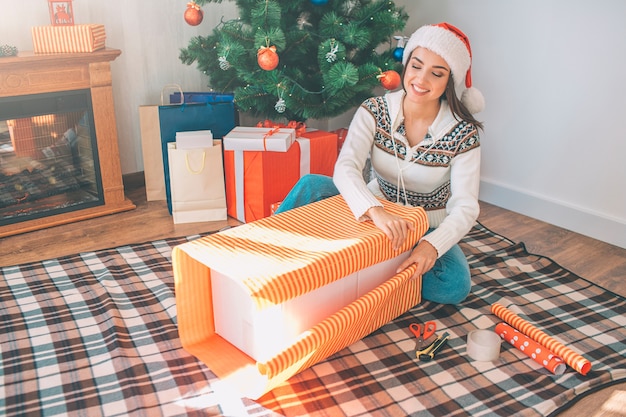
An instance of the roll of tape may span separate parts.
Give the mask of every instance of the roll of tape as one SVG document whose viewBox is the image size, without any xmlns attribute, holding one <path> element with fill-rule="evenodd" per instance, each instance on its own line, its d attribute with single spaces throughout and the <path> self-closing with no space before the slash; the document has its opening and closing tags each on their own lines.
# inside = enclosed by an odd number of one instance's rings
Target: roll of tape
<svg viewBox="0 0 626 417">
<path fill-rule="evenodd" d="M 471 358 L 477 361 L 493 361 L 498 359 L 499 357 L 501 343 L 501 339 L 495 332 L 488 330 L 474 330 L 469 333 L 467 337 L 467 352 L 470 357 Z"/>
</svg>

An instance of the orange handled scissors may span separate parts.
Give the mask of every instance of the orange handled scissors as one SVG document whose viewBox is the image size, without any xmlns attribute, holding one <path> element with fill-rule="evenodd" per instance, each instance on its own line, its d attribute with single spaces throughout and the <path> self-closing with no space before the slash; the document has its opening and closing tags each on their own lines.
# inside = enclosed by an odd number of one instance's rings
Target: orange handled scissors
<svg viewBox="0 0 626 417">
<path fill-rule="evenodd" d="M 420 350 L 423 348 L 425 341 L 431 337 L 435 333 L 436 329 L 436 323 L 433 321 L 429 321 L 424 324 L 422 333 L 422 325 L 415 323 L 410 324 L 409 328 L 412 333 L 417 337 L 416 350 Z"/>
</svg>

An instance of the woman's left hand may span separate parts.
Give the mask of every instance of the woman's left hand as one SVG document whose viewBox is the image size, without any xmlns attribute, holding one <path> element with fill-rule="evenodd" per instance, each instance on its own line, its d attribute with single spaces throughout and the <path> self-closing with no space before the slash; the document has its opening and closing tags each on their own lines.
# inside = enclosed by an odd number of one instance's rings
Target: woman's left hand
<svg viewBox="0 0 626 417">
<path fill-rule="evenodd" d="M 435 247 L 426 240 L 422 240 L 413 250 L 410 255 L 398 268 L 396 274 L 413 264 L 416 264 L 417 268 L 413 276 L 415 278 L 429 271 L 434 265 L 438 257 L 438 253 Z"/>
</svg>

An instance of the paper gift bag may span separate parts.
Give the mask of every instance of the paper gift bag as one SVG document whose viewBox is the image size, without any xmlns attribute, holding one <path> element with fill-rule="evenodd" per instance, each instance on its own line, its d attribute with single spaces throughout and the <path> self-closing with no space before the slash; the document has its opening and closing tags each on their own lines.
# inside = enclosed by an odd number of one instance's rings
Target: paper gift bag
<svg viewBox="0 0 626 417">
<path fill-rule="evenodd" d="M 227 214 L 221 144 L 217 141 L 214 146 L 194 149 L 177 149 L 175 143 L 168 143 L 168 161 L 169 165 L 172 212 L 174 223 L 184 223 L 226 220 Z"/>
<path fill-rule="evenodd" d="M 224 101 L 208 101 L 197 103 L 163 104 L 163 91 L 160 105 L 147 105 L 139 107 L 140 125 L 147 201 L 166 200 L 171 214 L 171 204 L 169 182 L 169 173 L 167 144 L 175 141 L 176 132 L 204 130 L 211 130 L 214 138 L 220 138 L 235 127 L 236 116 L 232 96 L 221 94 L 219 99 Z M 208 96 L 212 93 L 204 93 Z"/>
</svg>

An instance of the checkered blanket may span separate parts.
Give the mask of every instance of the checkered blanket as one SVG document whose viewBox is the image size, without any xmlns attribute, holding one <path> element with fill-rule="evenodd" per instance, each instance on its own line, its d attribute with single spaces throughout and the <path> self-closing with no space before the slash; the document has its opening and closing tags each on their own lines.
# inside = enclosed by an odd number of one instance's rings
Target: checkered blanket
<svg viewBox="0 0 626 417">
<path fill-rule="evenodd" d="M 175 298 L 170 256 L 173 246 L 197 237 L 171 239 L 81 254 L 36 263 L 0 268 L 0 415 L 143 416 L 209 415 L 242 416 L 306 415 L 321 416 L 450 416 L 473 415 L 525 416 L 548 415 L 572 404 L 580 395 L 626 379 L 626 300 L 570 273 L 547 258 L 528 254 L 522 244 L 516 244 L 477 225 L 461 243 L 472 265 L 473 294 L 460 306 L 447 306 L 424 302 L 356 343 L 294 377 L 256 402 L 242 397 L 215 378 L 209 369 L 182 349 L 177 335 Z M 499 320 L 490 313 L 490 304 L 504 300 L 520 308 L 526 319 L 592 361 L 592 369 L 586 377 L 569 368 L 563 375 L 555 376 L 510 345 L 504 343 L 499 360 L 492 362 L 474 362 L 466 355 L 466 335 L 475 328 L 492 329 Z M 436 320 L 439 332 L 447 331 L 451 336 L 448 345 L 429 363 L 415 359 L 415 339 L 408 330 L 409 323 Z"/>
</svg>

